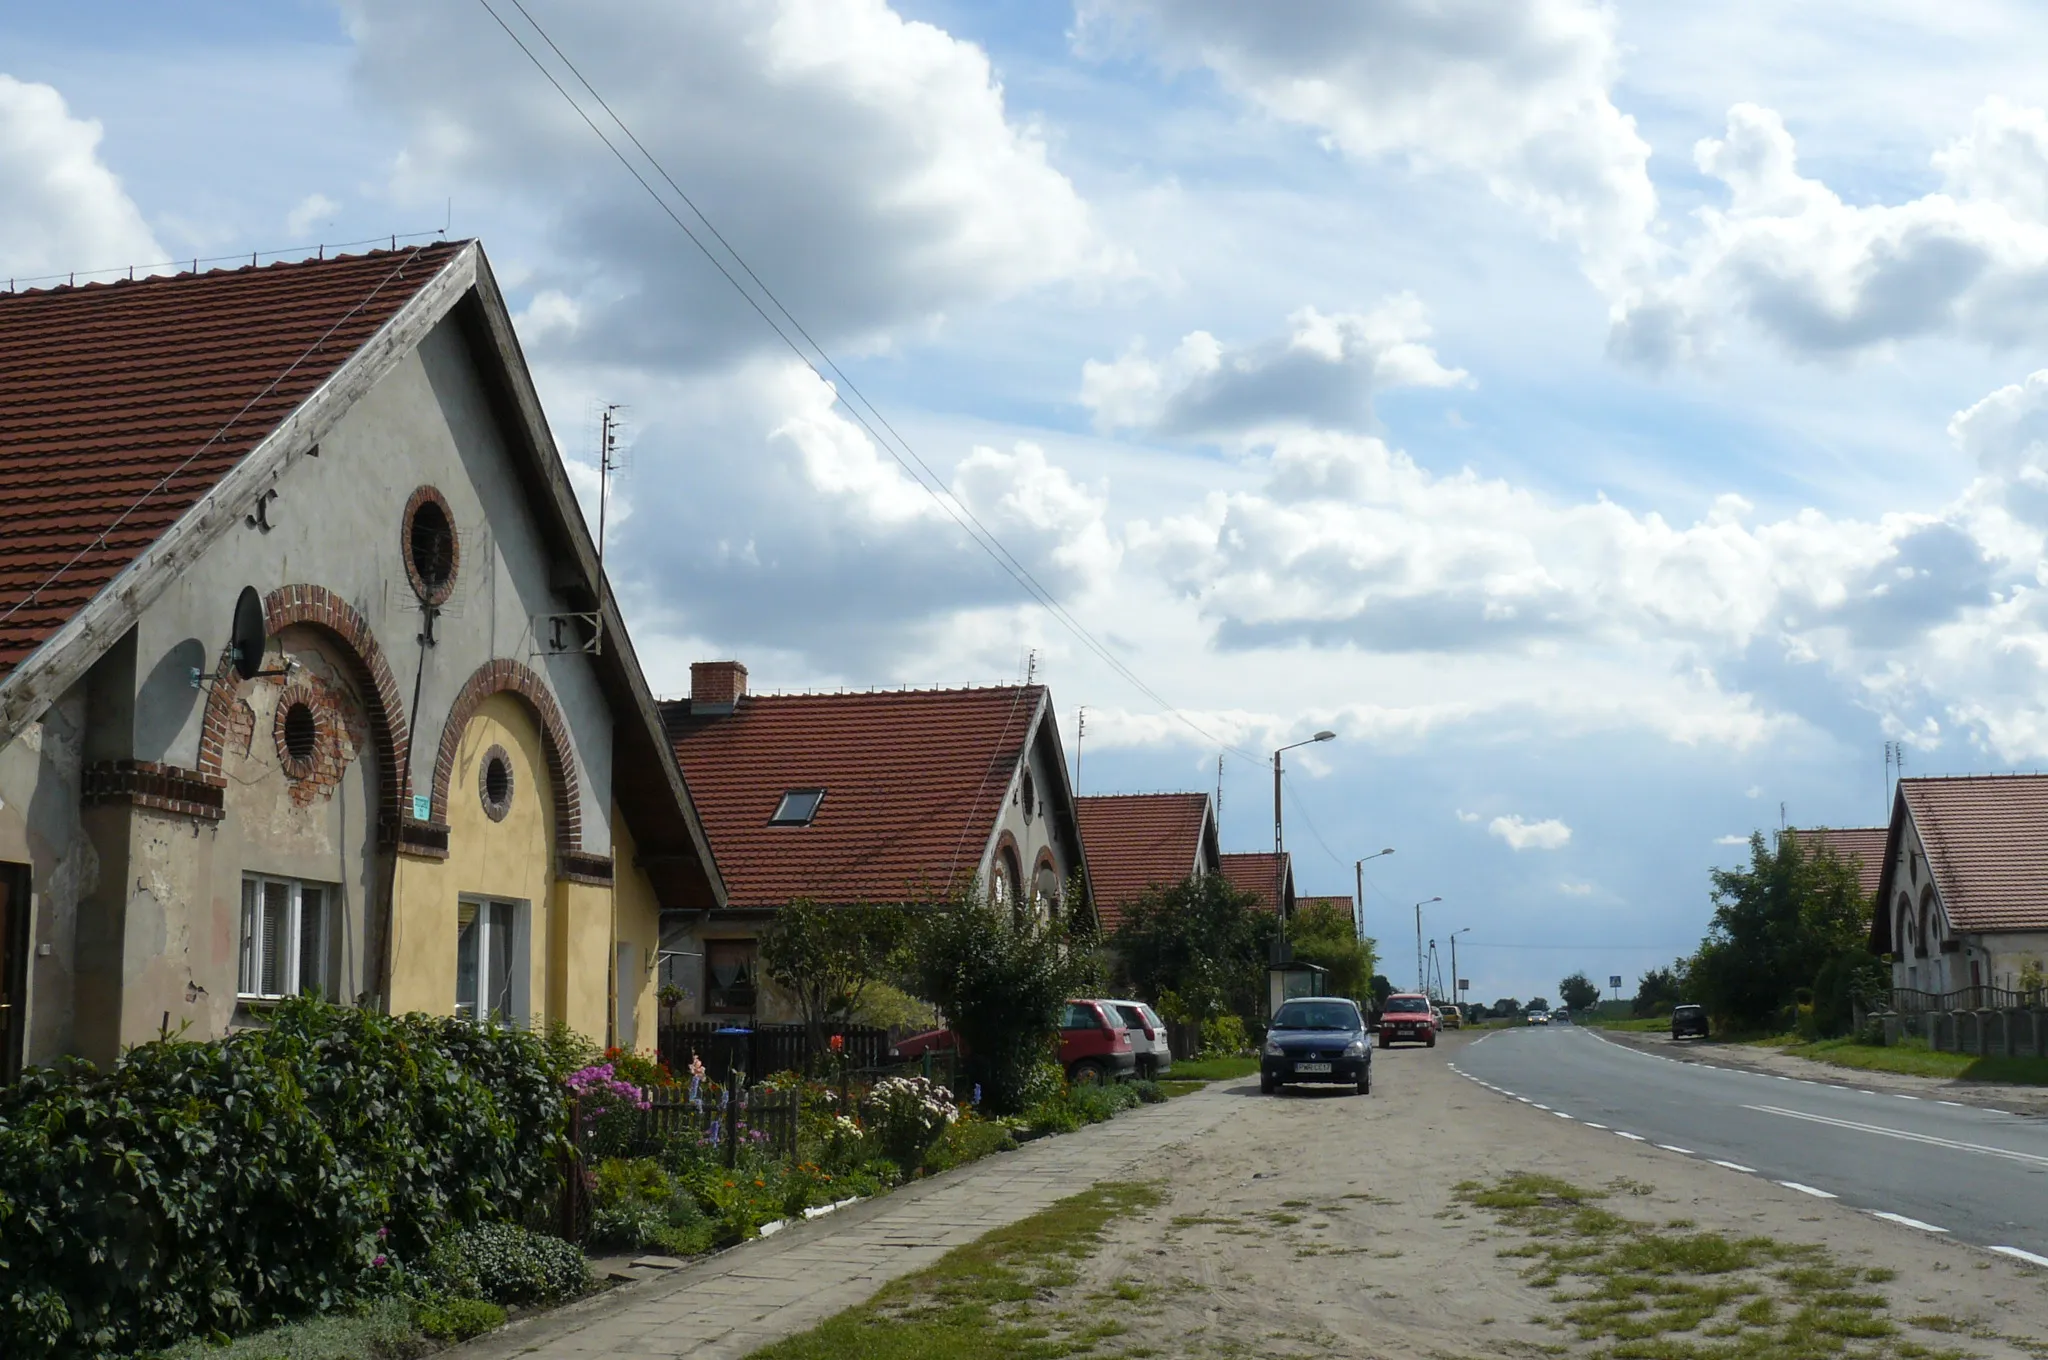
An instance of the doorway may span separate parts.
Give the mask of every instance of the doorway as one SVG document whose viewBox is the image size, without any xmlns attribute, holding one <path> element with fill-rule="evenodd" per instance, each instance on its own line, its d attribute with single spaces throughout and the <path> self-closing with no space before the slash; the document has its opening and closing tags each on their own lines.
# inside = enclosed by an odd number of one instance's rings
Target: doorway
<svg viewBox="0 0 2048 1360">
<path fill-rule="evenodd" d="M 27 1022 L 26 1007 L 31 905 L 28 865 L 0 862 L 0 1084 L 13 1082 L 20 1074 L 24 1063 Z"/>
</svg>

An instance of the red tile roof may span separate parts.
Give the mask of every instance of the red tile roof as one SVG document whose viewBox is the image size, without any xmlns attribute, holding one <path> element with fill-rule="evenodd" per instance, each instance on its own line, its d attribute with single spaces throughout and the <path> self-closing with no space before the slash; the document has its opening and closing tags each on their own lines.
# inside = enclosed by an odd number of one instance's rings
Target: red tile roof
<svg viewBox="0 0 2048 1360">
<path fill-rule="evenodd" d="M 315 390 L 468 243 L 450 242 L 369 254 L 0 295 L 0 568 L 0 675 L 10 671 L 65 624 Z"/>
<path fill-rule="evenodd" d="M 1346 915 L 1353 915 L 1355 908 L 1354 899 L 1348 895 L 1331 895 L 1327 896 L 1297 896 L 1294 910 L 1299 913 L 1313 906 L 1328 905 L 1336 908 Z"/>
<path fill-rule="evenodd" d="M 1909 812 L 1927 853 L 1929 868 L 1952 929 L 1959 933 L 2048 929 L 2048 775 L 1906 778 L 1898 783 L 1898 798 Z"/>
<path fill-rule="evenodd" d="M 1258 897 L 1258 909 L 1274 913 L 1276 880 L 1275 855 L 1271 852 L 1221 854 L 1221 871 L 1234 887 Z M 1291 853 L 1284 855 L 1284 881 L 1291 890 Z"/>
<path fill-rule="evenodd" d="M 1852 863 L 1857 867 L 1860 887 L 1865 896 L 1875 899 L 1884 865 L 1888 827 L 1794 829 L 1810 851 L 1825 847 L 1845 863 Z"/>
<path fill-rule="evenodd" d="M 1201 864 L 1204 838 L 1210 819 L 1210 797 L 1203 792 L 1089 796 L 1075 799 L 1083 846 L 1094 890 L 1100 930 L 1106 934 L 1117 929 L 1123 909 L 1151 888 L 1179 883 Z"/>
<path fill-rule="evenodd" d="M 804 896 L 825 903 L 900 901 L 937 893 L 976 872 L 1015 770 L 1046 700 L 1044 686 L 953 690 L 746 696 L 729 715 L 692 715 L 687 701 L 663 704 L 674 746 L 734 909 L 767 909 Z M 808 826 L 772 826 L 768 822 L 787 791 L 823 787 L 824 800 Z"/>
</svg>

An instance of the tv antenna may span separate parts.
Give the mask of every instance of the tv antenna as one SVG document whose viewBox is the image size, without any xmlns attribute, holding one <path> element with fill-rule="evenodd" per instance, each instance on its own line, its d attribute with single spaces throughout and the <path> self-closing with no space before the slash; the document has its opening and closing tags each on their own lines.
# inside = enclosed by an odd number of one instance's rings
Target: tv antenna
<svg viewBox="0 0 2048 1360">
<path fill-rule="evenodd" d="M 609 403 L 601 408 L 598 438 L 600 484 L 596 541 L 597 555 L 597 580 L 592 584 L 597 600 L 596 609 L 543 615 L 536 621 L 544 626 L 545 634 L 540 640 L 543 653 L 550 655 L 578 652 L 597 655 L 602 653 L 603 603 L 607 580 L 604 567 L 607 528 L 609 480 L 618 469 L 619 412 L 625 408 L 620 403 Z"/>
</svg>

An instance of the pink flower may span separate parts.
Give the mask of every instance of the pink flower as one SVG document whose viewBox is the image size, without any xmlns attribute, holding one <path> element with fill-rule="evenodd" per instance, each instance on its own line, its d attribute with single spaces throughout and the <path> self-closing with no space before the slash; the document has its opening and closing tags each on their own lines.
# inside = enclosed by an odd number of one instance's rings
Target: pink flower
<svg viewBox="0 0 2048 1360">
<path fill-rule="evenodd" d="M 385 1266 L 389 1259 L 383 1254 L 377 1254 L 373 1261 L 373 1266 L 380 1268 Z"/>
</svg>

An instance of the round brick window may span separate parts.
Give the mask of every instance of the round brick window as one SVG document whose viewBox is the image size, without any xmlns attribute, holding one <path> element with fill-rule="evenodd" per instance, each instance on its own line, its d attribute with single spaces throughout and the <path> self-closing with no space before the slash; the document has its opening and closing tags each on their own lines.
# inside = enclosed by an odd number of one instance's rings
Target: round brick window
<svg viewBox="0 0 2048 1360">
<path fill-rule="evenodd" d="M 485 754 L 480 766 L 479 783 L 479 795 L 486 814 L 494 821 L 501 821 L 509 813 L 515 789 L 513 766 L 507 753 L 501 746 L 494 745 Z"/>
<path fill-rule="evenodd" d="M 402 544 L 408 579 L 422 602 L 435 605 L 444 603 L 451 595 L 459 567 L 460 544 L 450 506 L 437 488 L 422 485 L 411 496 L 404 517 Z"/>
<path fill-rule="evenodd" d="M 320 720 L 310 696 L 299 693 L 287 693 L 278 704 L 274 733 L 280 762 L 287 776 L 294 779 L 304 779 L 314 771 L 322 736 Z"/>
</svg>

